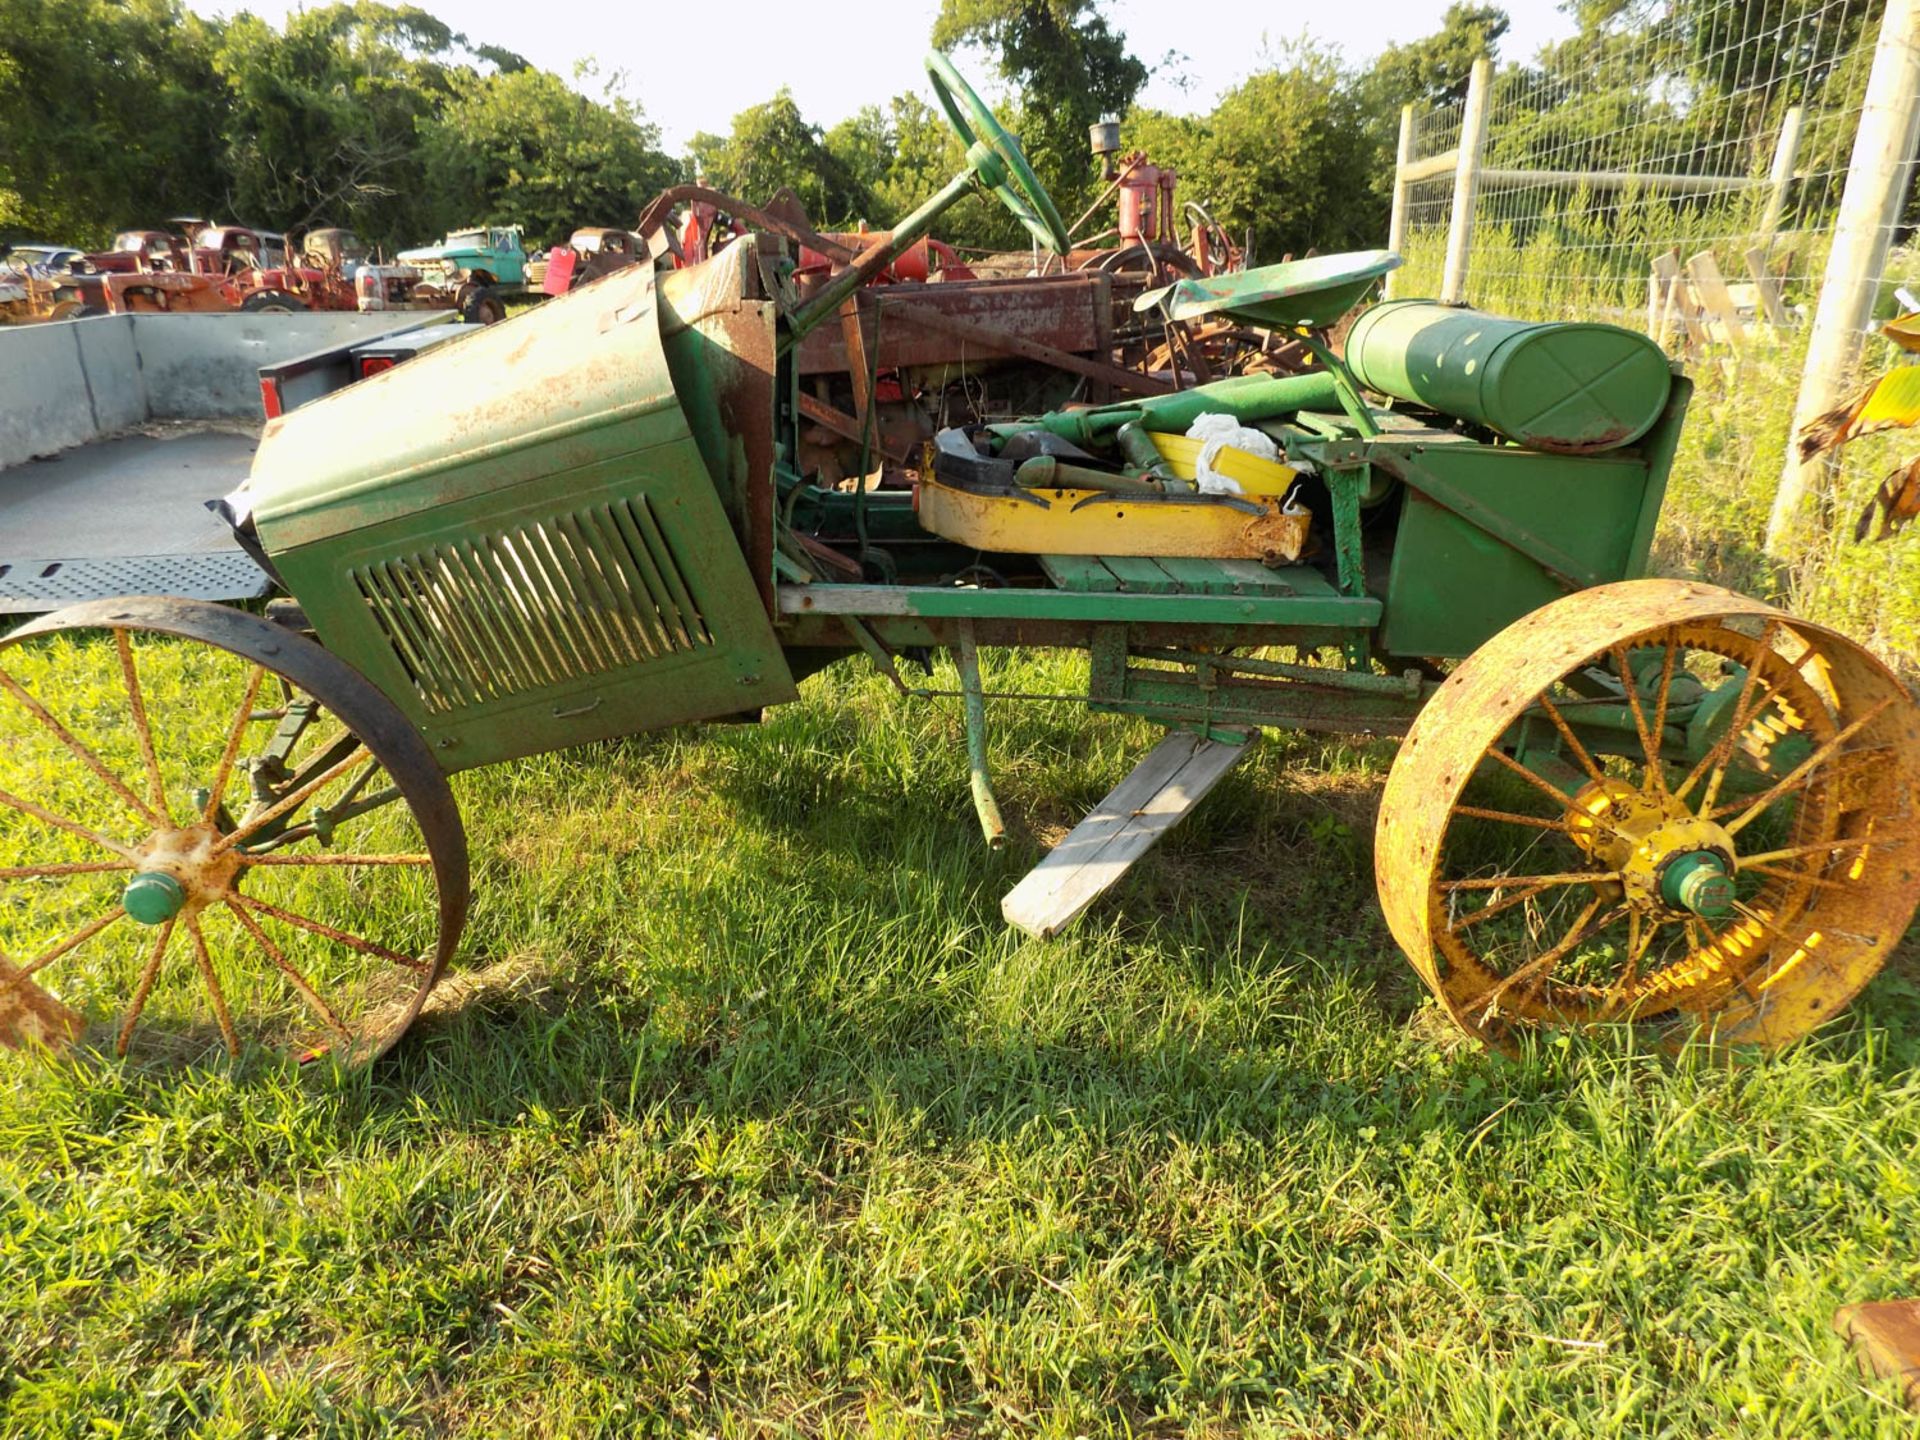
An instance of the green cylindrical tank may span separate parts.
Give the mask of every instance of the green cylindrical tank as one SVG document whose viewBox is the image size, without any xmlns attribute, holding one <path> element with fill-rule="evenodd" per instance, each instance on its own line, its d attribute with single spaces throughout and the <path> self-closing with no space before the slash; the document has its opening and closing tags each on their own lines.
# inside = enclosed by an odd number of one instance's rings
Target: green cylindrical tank
<svg viewBox="0 0 1920 1440">
<path fill-rule="evenodd" d="M 1576 453 L 1608 450 L 1632 443 L 1652 427 L 1666 405 L 1673 378 L 1665 354 L 1649 337 L 1616 326 L 1594 323 L 1527 323 L 1423 299 L 1381 303 L 1360 316 L 1346 338 L 1345 361 L 1357 379 L 1369 389 L 1483 425 L 1530 449 Z"/>
</svg>

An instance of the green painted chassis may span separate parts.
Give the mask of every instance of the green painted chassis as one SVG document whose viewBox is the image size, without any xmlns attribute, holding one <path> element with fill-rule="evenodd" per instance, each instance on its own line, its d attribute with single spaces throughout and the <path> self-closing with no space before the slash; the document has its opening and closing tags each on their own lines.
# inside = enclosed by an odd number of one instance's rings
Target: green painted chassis
<svg viewBox="0 0 1920 1440">
<path fill-rule="evenodd" d="M 1402 734 L 1441 675 L 1438 662 L 1465 656 L 1512 621 L 1569 592 L 1643 574 L 1692 387 L 1678 376 L 1665 412 L 1637 446 L 1594 455 L 1546 454 L 1452 428 L 1440 417 L 1374 412 L 1368 437 L 1346 416 L 1296 414 L 1280 432 L 1287 457 L 1312 463 L 1327 485 L 1331 523 L 1323 564 L 1276 569 L 1314 583 L 1293 594 L 1238 593 L 1226 584 L 1211 593 L 1089 593 L 1052 588 L 1032 558 L 977 554 L 932 539 L 920 530 L 905 494 L 824 492 L 790 477 L 783 493 L 789 510 L 814 540 L 872 554 L 925 577 L 983 566 L 1010 583 L 979 587 L 934 583 L 783 583 L 775 591 L 781 644 L 815 659 L 864 651 L 913 693 L 934 693 L 900 679 L 892 655 L 924 647 L 958 647 L 964 634 L 978 645 L 1064 647 L 1090 653 L 1089 706 L 1211 732 L 1254 726 L 1386 735 Z M 1231 653 L 1279 646 L 1341 655 L 1344 667 L 1292 664 Z M 1584 727 L 1596 752 L 1633 735 L 1625 706 Z"/>
</svg>

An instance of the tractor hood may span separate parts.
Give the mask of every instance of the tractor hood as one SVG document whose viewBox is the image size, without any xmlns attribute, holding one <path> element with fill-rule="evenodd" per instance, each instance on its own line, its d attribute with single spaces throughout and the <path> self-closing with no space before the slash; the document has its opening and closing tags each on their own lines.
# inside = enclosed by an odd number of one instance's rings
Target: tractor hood
<svg viewBox="0 0 1920 1440">
<path fill-rule="evenodd" d="M 651 265 L 636 265 L 300 407 L 267 424 L 246 489 L 260 542 L 324 643 L 367 675 L 426 733 L 449 770 L 672 723 L 729 715 L 793 696 L 792 678 L 774 638 L 757 563 L 750 568 L 741 537 L 741 497 L 750 479 L 770 515 L 773 305 L 757 298 L 750 236 L 704 265 L 658 277 Z"/>
</svg>

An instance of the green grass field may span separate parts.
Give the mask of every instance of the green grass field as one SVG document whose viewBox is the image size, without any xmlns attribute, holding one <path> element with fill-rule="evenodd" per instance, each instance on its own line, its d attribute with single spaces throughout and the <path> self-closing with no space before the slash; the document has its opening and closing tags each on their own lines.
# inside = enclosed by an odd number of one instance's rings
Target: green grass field
<svg viewBox="0 0 1920 1440">
<path fill-rule="evenodd" d="M 479 773 L 457 781 L 475 851 L 477 906 L 458 974 L 397 1054 L 370 1072 L 293 1071 L 258 1054 L 190 1075 L 93 1058 L 0 1057 L 0 1429 L 10 1435 L 491 1435 L 1912 1436 L 1890 1386 L 1863 1384 L 1828 1321 L 1841 1302 L 1920 1292 L 1920 968 L 1911 942 L 1844 1020 L 1775 1060 L 1635 1053 L 1622 1040 L 1553 1040 L 1508 1061 L 1458 1039 L 1395 950 L 1373 904 L 1370 830 L 1390 747 L 1272 739 L 1067 939 L 1025 943 L 999 923 L 998 897 L 1153 738 L 1149 727 L 1058 707 L 995 707 L 994 760 L 1015 836 L 1002 854 L 984 850 L 968 803 L 958 710 L 900 701 L 859 662 L 821 677 L 763 725 L 657 735 Z M 998 678 L 1020 688 L 1071 687 L 1072 664 L 1024 658 Z"/>
</svg>

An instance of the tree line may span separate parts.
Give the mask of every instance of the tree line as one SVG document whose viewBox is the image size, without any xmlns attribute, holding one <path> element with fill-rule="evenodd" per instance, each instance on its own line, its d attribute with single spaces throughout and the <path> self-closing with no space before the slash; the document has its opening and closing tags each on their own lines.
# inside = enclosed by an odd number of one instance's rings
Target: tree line
<svg viewBox="0 0 1920 1440">
<path fill-rule="evenodd" d="M 112 231 L 188 214 L 240 218 L 289 230 L 338 223 L 391 250 L 466 223 L 521 223 L 536 244 L 560 240 L 576 225 L 628 223 L 657 189 L 693 178 L 757 202 L 788 186 L 819 225 L 890 225 L 951 176 L 964 159 L 941 114 L 913 89 L 828 128 L 809 122 L 787 90 L 739 110 L 726 134 L 696 134 L 684 156 L 668 155 L 621 74 L 558 76 L 501 47 L 470 39 L 420 7 L 351 0 L 294 12 L 280 30 L 245 12 L 225 21 L 197 17 L 179 0 L 0 0 L 0 236 L 100 244 Z M 1457 97 L 1473 58 L 1498 53 L 1508 16 L 1493 4 L 1454 3 L 1432 34 L 1390 46 L 1363 67 L 1306 40 L 1268 47 L 1253 72 L 1202 114 L 1172 114 L 1135 103 L 1155 71 L 1179 72 L 1179 56 L 1142 60 L 1094 0 L 943 0 L 929 40 L 997 73 L 1008 98 L 1002 109 L 1069 221 L 1099 196 L 1102 183 L 1088 152 L 1087 127 L 1106 116 L 1123 117 L 1123 141 L 1180 172 L 1182 198 L 1203 201 L 1231 235 L 1251 237 L 1258 258 L 1377 245 L 1383 239 L 1399 107 Z M 1636 0 L 1578 0 L 1579 34 L 1501 77 L 1554 101 L 1504 142 L 1517 153 L 1563 145 L 1570 127 L 1606 134 L 1719 125 L 1756 78 L 1781 71 L 1794 15 L 1821 9 L 1824 23 L 1864 26 L 1876 0 L 1738 0 L 1733 12 L 1765 11 L 1732 45 L 1718 29 L 1730 7 L 1715 0 L 1668 0 L 1652 47 Z M 1024 236 L 992 201 L 974 196 L 944 221 L 943 238 L 986 248 L 1023 246 Z M 1623 90 L 1601 59 L 1628 45 L 1659 69 Z"/>
</svg>

